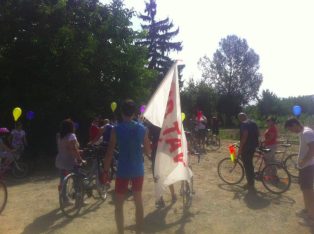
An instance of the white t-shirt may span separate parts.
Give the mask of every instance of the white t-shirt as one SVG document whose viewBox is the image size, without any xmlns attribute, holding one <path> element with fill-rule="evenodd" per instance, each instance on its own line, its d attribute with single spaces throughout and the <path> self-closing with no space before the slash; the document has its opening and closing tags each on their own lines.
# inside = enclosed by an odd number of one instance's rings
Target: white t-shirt
<svg viewBox="0 0 314 234">
<path fill-rule="evenodd" d="M 13 129 L 11 133 L 12 137 L 12 145 L 15 149 L 16 148 L 20 146 L 24 146 L 24 140 L 23 140 L 25 136 L 26 135 L 24 130 L 19 130 Z"/>
<path fill-rule="evenodd" d="M 76 147 L 79 147 L 79 143 L 78 142 L 75 134 L 73 133 L 71 133 L 64 137 L 65 138 L 60 139 L 60 137 L 57 137 L 58 149 L 58 153 L 56 159 L 56 167 L 60 169 L 71 170 L 76 165 L 76 161 L 75 158 L 69 150 L 68 146 L 68 142 L 75 141 L 76 145 Z"/>
<path fill-rule="evenodd" d="M 206 129 L 207 118 L 204 116 L 203 116 L 198 120 L 197 118 L 196 123 L 195 129 L 196 131 Z"/>
<path fill-rule="evenodd" d="M 309 148 L 308 144 L 312 142 L 314 142 L 314 132 L 311 128 L 307 127 L 304 127 L 303 132 L 300 133 L 299 137 L 300 141 L 299 154 L 299 162 L 304 158 L 309 150 Z M 314 157 L 306 163 L 302 168 L 304 168 L 311 165 L 314 165 Z"/>
</svg>

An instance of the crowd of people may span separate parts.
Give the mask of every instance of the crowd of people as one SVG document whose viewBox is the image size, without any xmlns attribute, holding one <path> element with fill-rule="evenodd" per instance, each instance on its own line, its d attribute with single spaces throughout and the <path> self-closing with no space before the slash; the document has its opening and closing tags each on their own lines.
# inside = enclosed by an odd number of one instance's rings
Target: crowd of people
<svg viewBox="0 0 314 234">
<path fill-rule="evenodd" d="M 0 128 L 0 158 L 2 162 L 0 163 L 8 164 L 12 162 L 15 153 L 19 155 L 21 155 L 27 145 L 26 133 L 23 129 L 22 124 L 21 122 L 16 122 L 15 124 L 15 128 L 11 131 L 7 128 Z"/>
<path fill-rule="evenodd" d="M 150 125 L 144 125 L 140 118 L 138 120 L 136 104 L 131 100 L 126 100 L 122 106 L 122 121 L 118 123 L 103 119 L 95 118 L 91 124 L 89 134 L 89 144 L 97 144 L 105 141 L 108 145 L 104 159 L 104 172 L 102 180 L 104 184 L 108 182 L 108 174 L 115 147 L 119 148 L 119 160 L 115 182 L 115 215 L 118 232 L 123 234 L 123 226 L 124 220 L 123 211 L 123 207 L 125 196 L 129 189 L 127 185 L 131 184 L 131 189 L 133 193 L 135 203 L 136 223 L 137 233 L 141 232 L 143 221 L 143 213 L 142 190 L 144 178 L 144 162 L 143 158 L 145 154 L 152 162 L 153 176 L 154 174 L 154 165 L 159 137 L 160 132 L 160 128 Z M 238 151 L 238 155 L 241 156 L 244 166 L 247 183 L 244 187 L 251 193 L 256 193 L 254 169 L 252 159 L 256 149 L 260 144 L 270 149 L 270 152 L 265 156 L 266 163 L 273 163 L 278 141 L 278 131 L 275 118 L 271 117 L 266 119 L 267 128 L 261 137 L 257 124 L 252 120 L 250 120 L 246 114 L 241 112 L 237 115 L 240 122 L 240 142 Z M 300 149 L 298 165 L 300 169 L 300 187 L 303 194 L 305 209 L 297 213 L 302 218 L 304 224 L 314 226 L 314 196 L 313 192 L 314 172 L 314 131 L 308 127 L 303 126 L 297 118 L 291 118 L 285 124 L 285 128 L 292 132 L 300 135 Z M 60 181 L 62 181 L 65 175 L 79 162 L 84 161 L 75 132 L 74 124 L 70 119 L 66 119 L 61 124 L 60 131 L 57 137 L 58 147 L 58 155 L 56 159 L 56 165 L 60 170 Z M 195 127 L 198 134 L 203 134 L 201 130 L 206 129 L 207 119 L 201 112 L 195 118 L 196 123 Z M 211 131 L 216 134 L 219 134 L 219 122 L 216 116 L 213 116 L 211 120 Z M 173 186 L 169 186 L 173 202 L 176 202 L 176 194 Z M 165 205 L 162 197 L 156 201 L 156 207 L 161 208 Z"/>
<path fill-rule="evenodd" d="M 297 118 L 294 117 L 287 120 L 284 125 L 286 129 L 293 133 L 298 134 L 299 138 L 299 154 L 298 158 L 299 178 L 299 184 L 303 195 L 304 205 L 304 209 L 296 212 L 296 215 L 302 219 L 298 223 L 308 226 L 314 226 L 314 193 L 313 189 L 314 177 L 314 130 L 307 126 L 303 126 Z M 256 148 L 259 144 L 260 135 L 258 127 L 256 123 L 248 118 L 245 113 L 239 113 L 238 117 L 241 123 L 240 126 L 240 146 L 237 154 L 241 156 L 244 165 L 247 182 L 244 188 L 248 189 L 249 193 L 257 193 L 254 184 L 254 169 L 252 160 Z M 274 162 L 278 141 L 278 131 L 276 127 L 276 121 L 272 116 L 266 119 L 267 124 L 267 128 L 263 135 L 261 143 L 264 146 L 270 149 L 270 152 L 265 155 L 265 159 L 266 163 L 270 163 Z"/>
</svg>

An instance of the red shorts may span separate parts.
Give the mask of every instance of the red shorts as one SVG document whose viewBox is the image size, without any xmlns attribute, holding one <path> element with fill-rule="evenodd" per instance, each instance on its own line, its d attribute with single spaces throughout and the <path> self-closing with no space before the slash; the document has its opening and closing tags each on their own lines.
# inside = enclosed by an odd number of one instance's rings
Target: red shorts
<svg viewBox="0 0 314 234">
<path fill-rule="evenodd" d="M 125 194 L 128 190 L 128 185 L 130 181 L 132 186 L 132 191 L 134 192 L 138 192 L 142 191 L 144 177 L 142 176 L 133 178 L 129 179 L 121 178 L 116 178 L 115 181 L 115 193 L 121 194 Z"/>
</svg>

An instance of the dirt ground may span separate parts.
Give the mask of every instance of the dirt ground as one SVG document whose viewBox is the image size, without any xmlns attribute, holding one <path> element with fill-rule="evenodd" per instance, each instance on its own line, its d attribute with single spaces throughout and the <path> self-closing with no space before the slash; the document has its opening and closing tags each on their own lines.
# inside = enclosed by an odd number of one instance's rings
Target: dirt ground
<svg viewBox="0 0 314 234">
<path fill-rule="evenodd" d="M 292 183 L 290 190 L 282 195 L 274 195 L 266 191 L 261 182 L 257 182 L 258 196 L 248 196 L 246 191 L 239 186 L 228 186 L 219 179 L 217 173 L 217 162 L 228 155 L 227 146 L 231 141 L 224 141 L 220 150 L 214 152 L 210 151 L 202 157 L 199 165 L 192 157 L 192 164 L 194 175 L 194 193 L 192 206 L 184 212 L 182 205 L 182 199 L 179 195 L 179 185 L 175 185 L 178 196 L 177 203 L 171 204 L 169 191 L 165 194 L 166 208 L 156 210 L 154 204 L 154 188 L 151 170 L 151 164 L 147 159 L 145 162 L 146 174 L 143 193 L 144 207 L 144 233 L 217 233 L 221 234 L 228 233 L 268 233 L 302 234 L 314 233 L 310 228 L 298 225 L 298 219 L 295 215 L 295 211 L 302 208 L 302 197 L 296 182 Z M 112 191 L 105 202 L 91 198 L 88 205 L 83 208 L 77 218 L 69 219 L 64 216 L 59 209 L 57 186 L 58 178 L 56 170 L 39 171 L 23 181 L 15 181 L 9 178 L 7 180 L 9 196 L 7 205 L 0 217 L 0 234 L 12 234 L 21 233 L 25 234 L 48 233 L 116 233 L 114 217 L 114 208 L 112 200 Z M 126 233 L 135 233 L 134 228 L 135 219 L 134 214 L 134 205 L 131 195 L 125 203 L 125 227 Z"/>
</svg>

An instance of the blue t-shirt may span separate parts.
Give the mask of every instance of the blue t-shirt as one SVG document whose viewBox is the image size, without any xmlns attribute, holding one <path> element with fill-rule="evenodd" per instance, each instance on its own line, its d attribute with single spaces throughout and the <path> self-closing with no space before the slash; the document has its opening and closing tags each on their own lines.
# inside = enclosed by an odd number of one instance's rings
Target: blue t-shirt
<svg viewBox="0 0 314 234">
<path fill-rule="evenodd" d="M 142 147 L 144 140 L 146 129 L 143 125 L 134 121 L 128 122 L 123 122 L 117 125 L 115 128 L 116 135 L 119 152 L 119 158 L 117 172 L 117 177 L 124 178 L 132 178 L 142 176 L 144 176 L 144 165 Z"/>
</svg>

